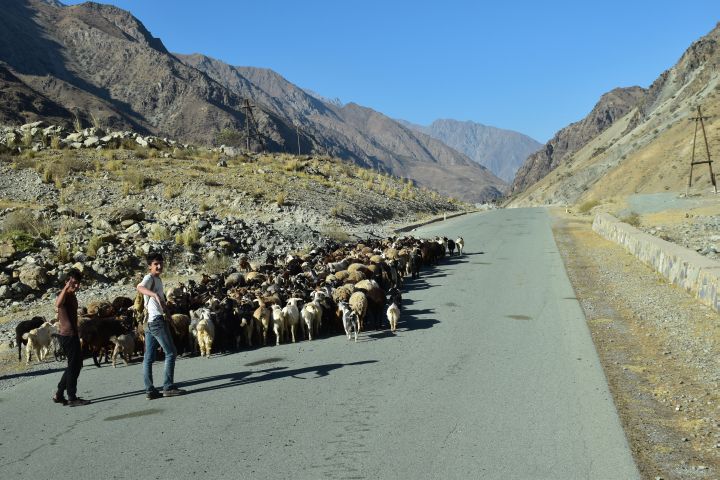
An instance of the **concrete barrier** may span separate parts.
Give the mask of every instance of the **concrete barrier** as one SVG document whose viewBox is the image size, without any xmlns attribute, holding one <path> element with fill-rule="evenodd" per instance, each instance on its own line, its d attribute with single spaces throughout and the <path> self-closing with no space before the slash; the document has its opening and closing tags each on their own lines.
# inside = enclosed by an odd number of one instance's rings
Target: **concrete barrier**
<svg viewBox="0 0 720 480">
<path fill-rule="evenodd" d="M 623 222 L 608 214 L 600 214 L 595 217 L 593 224 L 593 230 L 601 236 L 622 246 L 639 259 L 663 275 L 672 283 L 691 293 L 700 301 L 720 312 L 720 262 L 706 258 L 696 252 L 645 233 Z"/>
</svg>

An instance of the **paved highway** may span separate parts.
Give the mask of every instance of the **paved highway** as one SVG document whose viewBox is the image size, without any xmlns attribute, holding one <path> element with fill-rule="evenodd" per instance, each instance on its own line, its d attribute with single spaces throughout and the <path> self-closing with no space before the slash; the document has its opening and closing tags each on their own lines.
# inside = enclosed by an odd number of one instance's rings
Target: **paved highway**
<svg viewBox="0 0 720 480">
<path fill-rule="evenodd" d="M 277 479 L 639 479 L 583 317 L 551 234 L 547 212 L 540 209 L 516 209 L 461 217 L 422 228 L 417 234 L 465 236 L 466 255 L 445 260 L 437 269 L 423 270 L 421 279 L 409 282 L 398 333 L 364 332 L 356 345 L 341 336 L 226 355 L 178 360 L 175 379 L 191 393 L 182 397 L 147 401 L 143 395 L 141 365 L 96 368 L 87 360 L 79 381 L 80 396 L 94 400 L 90 406 L 71 408 L 54 405 L 49 400 L 61 372 L 40 375 L 0 394 L 0 478 L 152 479 L 218 478 Z M 161 378 L 162 364 L 156 364 L 155 379 Z"/>
</svg>

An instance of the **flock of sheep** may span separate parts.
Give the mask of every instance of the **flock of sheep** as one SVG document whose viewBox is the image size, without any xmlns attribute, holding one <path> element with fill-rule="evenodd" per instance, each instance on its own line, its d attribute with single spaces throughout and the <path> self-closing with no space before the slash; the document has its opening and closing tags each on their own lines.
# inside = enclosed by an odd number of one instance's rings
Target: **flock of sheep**
<svg viewBox="0 0 720 480">
<path fill-rule="evenodd" d="M 301 336 L 309 341 L 324 335 L 343 334 L 356 341 L 359 333 L 367 329 L 388 328 L 395 333 L 402 308 L 401 290 L 406 276 L 418 278 L 422 266 L 436 265 L 444 255 L 462 255 L 464 244 L 463 237 L 453 240 L 441 236 L 428 241 L 407 236 L 320 248 L 302 256 L 290 255 L 283 259 L 270 258 L 266 264 L 252 265 L 243 256 L 237 268 L 220 275 L 204 276 L 200 282 L 189 281 L 167 291 L 168 323 L 178 353 L 191 353 L 209 357 L 211 353 L 239 350 L 243 344 L 249 347 L 274 341 L 276 345 L 289 341 L 296 342 Z M 79 313 L 79 334 L 83 348 L 99 367 L 103 354 L 107 362 L 111 350 L 113 367 L 119 354 L 127 364 L 135 353 L 142 355 L 144 338 L 144 310 L 142 294 L 134 298 L 118 297 L 111 302 L 93 302 Z M 33 351 L 41 362 L 53 351 L 57 360 L 62 356 L 53 340 L 57 327 L 40 316 L 19 323 L 15 334 L 20 362 L 22 345 L 26 343 L 26 361 L 30 363 Z"/>
</svg>

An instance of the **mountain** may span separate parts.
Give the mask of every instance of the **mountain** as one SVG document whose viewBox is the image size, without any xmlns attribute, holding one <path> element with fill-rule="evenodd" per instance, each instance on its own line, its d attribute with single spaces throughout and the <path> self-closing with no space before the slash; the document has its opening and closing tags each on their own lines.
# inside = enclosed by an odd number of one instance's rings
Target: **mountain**
<svg viewBox="0 0 720 480">
<path fill-rule="evenodd" d="M 233 66 L 200 54 L 184 55 L 176 54 L 177 58 L 201 71 L 236 94 L 250 96 L 265 105 L 289 124 L 298 125 L 304 137 L 313 138 L 324 150 L 342 158 L 348 158 L 365 167 L 384 169 L 396 175 L 413 179 L 419 183 L 472 202 L 479 202 L 499 198 L 507 187 L 504 182 L 466 156 L 429 136 L 412 130 L 376 111 L 353 103 L 343 104 L 337 101 L 327 101 L 294 85 L 272 70 L 259 68 Z"/>
<path fill-rule="evenodd" d="M 649 88 L 632 87 L 628 89 L 617 89 L 604 95 L 593 110 L 585 119 L 558 132 L 542 151 L 530 156 L 513 181 L 511 205 L 568 204 L 594 200 L 623 203 L 625 197 L 638 193 L 685 192 L 692 153 L 697 105 L 702 107 L 711 154 L 716 154 L 720 141 L 718 130 L 720 121 L 720 24 L 690 46 L 676 64 L 661 74 Z M 694 168 L 693 189 L 704 189 L 710 186 L 709 172 L 704 164 Z M 699 134 L 695 160 L 706 159 L 703 137 Z"/>
<path fill-rule="evenodd" d="M 516 172 L 528 156 L 538 150 L 543 145 L 533 139 L 520 133 L 488 126 L 470 121 L 460 121 L 448 119 L 440 119 L 433 122 L 428 126 L 423 126 L 400 120 L 402 124 L 439 140 L 456 150 L 463 153 L 478 163 L 486 167 L 500 178 L 508 182 L 512 182 Z"/>
<path fill-rule="evenodd" d="M 300 148 L 303 153 L 328 153 L 358 164 L 413 179 L 418 183 L 465 200 L 476 202 L 496 198 L 508 187 L 505 183 L 465 156 L 429 137 L 417 134 L 376 112 L 353 104 L 344 105 L 315 98 L 268 69 L 231 67 L 206 57 L 174 55 L 130 13 L 117 7 L 89 2 L 73 6 L 40 0 L 6 0 L 0 18 L 0 92 L 3 96 L 0 109 L 0 122 L 20 123 L 48 115 L 70 122 L 75 115 L 85 124 L 98 123 L 113 129 L 127 129 L 204 144 L 212 143 L 218 131 L 225 128 L 242 130 L 245 123 L 243 103 L 247 97 L 255 106 L 253 114 L 265 139 L 265 147 L 272 151 L 297 152 L 298 139 L 295 124 L 301 128 Z"/>
</svg>

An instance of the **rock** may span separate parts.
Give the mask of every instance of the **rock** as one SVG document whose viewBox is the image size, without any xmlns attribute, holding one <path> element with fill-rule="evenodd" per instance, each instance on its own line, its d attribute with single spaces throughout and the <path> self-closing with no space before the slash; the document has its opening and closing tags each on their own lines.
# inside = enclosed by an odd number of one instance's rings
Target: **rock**
<svg viewBox="0 0 720 480">
<path fill-rule="evenodd" d="M 112 224 L 117 224 L 125 220 L 132 220 L 139 221 L 144 220 L 145 216 L 143 212 L 136 209 L 124 207 L 125 208 L 119 208 L 114 210 L 108 215 L 107 220 Z"/>
<path fill-rule="evenodd" d="M 218 168 L 219 167 L 226 167 L 228 166 L 227 162 L 223 159 L 217 163 Z"/>
<path fill-rule="evenodd" d="M 83 262 L 87 261 L 87 256 L 85 253 L 78 251 L 73 255 L 73 260 L 76 262 Z"/>
<path fill-rule="evenodd" d="M 11 297 L 11 291 L 9 286 L 7 285 L 4 285 L 0 286 L 0 299 L 10 299 Z"/>
<path fill-rule="evenodd" d="M 99 145 L 99 138 L 95 136 L 91 136 L 84 141 L 83 144 L 86 148 L 91 148 L 95 147 Z"/>
<path fill-rule="evenodd" d="M 78 149 L 82 148 L 83 144 L 79 142 L 74 142 L 70 144 L 70 146 L 71 148 Z"/>
<path fill-rule="evenodd" d="M 122 227 L 126 229 L 130 227 L 135 224 L 137 223 L 135 222 L 137 221 L 128 219 L 129 220 L 124 220 L 121 222 L 120 223 L 121 227 Z"/>
<path fill-rule="evenodd" d="M 5 286 L 10 284 L 11 282 L 11 277 L 5 273 L 0 273 L 0 286 Z"/>
<path fill-rule="evenodd" d="M 75 212 L 70 208 L 65 206 L 61 206 L 56 209 L 57 214 L 63 216 L 74 216 Z"/>
<path fill-rule="evenodd" d="M 98 230 L 105 231 L 111 231 L 112 227 L 110 223 L 106 220 L 101 218 L 96 218 L 93 222 L 93 227 Z"/>
<path fill-rule="evenodd" d="M 15 253 L 16 251 L 13 244 L 11 242 L 7 242 L 5 243 L 0 243 L 0 258 L 8 258 L 12 257 Z"/>
<path fill-rule="evenodd" d="M 141 230 L 141 228 L 140 224 L 137 223 L 133 223 L 131 226 L 126 229 L 127 232 L 131 234 L 136 234 L 140 232 Z"/>
<path fill-rule="evenodd" d="M 135 138 L 136 142 L 137 143 L 143 147 L 148 147 L 148 141 L 143 138 L 144 137 L 139 136 Z"/>
<path fill-rule="evenodd" d="M 25 131 L 30 130 L 34 128 L 41 128 L 47 126 L 47 123 L 41 120 L 42 121 L 38 121 L 22 125 L 20 128 L 21 131 Z"/>
<path fill-rule="evenodd" d="M 48 281 L 47 270 L 43 267 L 36 265 L 28 265 L 28 266 L 21 268 L 19 278 L 20 282 L 28 286 L 34 290 L 38 290 L 46 285 Z"/>
<path fill-rule="evenodd" d="M 204 220 L 201 220 L 197 222 L 197 227 L 199 231 L 203 231 L 207 229 L 210 225 L 209 222 L 208 222 Z"/>
</svg>

